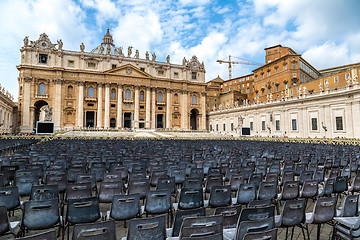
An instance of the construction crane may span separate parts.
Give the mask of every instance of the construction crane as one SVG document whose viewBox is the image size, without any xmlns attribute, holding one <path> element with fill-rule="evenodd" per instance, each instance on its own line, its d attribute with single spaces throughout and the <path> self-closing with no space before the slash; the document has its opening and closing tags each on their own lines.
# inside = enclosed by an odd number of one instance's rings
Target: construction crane
<svg viewBox="0 0 360 240">
<path fill-rule="evenodd" d="M 221 60 L 217 60 L 217 62 L 221 64 L 224 63 L 228 63 L 229 75 L 229 80 L 231 80 L 232 76 L 232 64 L 236 64 L 251 65 L 259 66 L 263 65 L 263 64 L 247 61 L 246 60 L 240 61 L 231 61 L 231 57 L 229 54 L 229 60 L 227 61 Z"/>
</svg>

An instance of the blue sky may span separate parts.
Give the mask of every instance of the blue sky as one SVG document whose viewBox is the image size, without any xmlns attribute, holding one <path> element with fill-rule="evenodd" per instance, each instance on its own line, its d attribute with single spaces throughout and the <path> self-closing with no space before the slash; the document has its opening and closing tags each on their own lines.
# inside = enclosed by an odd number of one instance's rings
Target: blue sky
<svg viewBox="0 0 360 240">
<path fill-rule="evenodd" d="M 18 72 L 16 67 L 20 62 L 20 50 L 25 36 L 32 40 L 36 40 L 42 32 L 47 33 L 53 43 L 62 38 L 65 50 L 79 50 L 79 46 L 83 41 L 86 47 L 85 51 L 90 51 L 101 43 L 108 26 L 117 46 L 125 48 L 132 46 L 140 51 L 140 57 L 145 58 L 145 51 L 155 52 L 159 61 L 165 61 L 167 54 L 171 56 L 171 62 L 181 64 L 183 57 L 190 58 L 195 55 L 205 63 L 206 82 L 220 75 L 224 79 L 228 78 L 227 66 L 218 64 L 216 59 L 226 59 L 228 55 L 264 64 L 264 48 L 279 44 L 290 47 L 300 54 L 316 68 L 321 69 L 360 61 L 360 0 L 220 0 L 216 1 L 206 0 L 42 0 L 0 0 L 0 82 L 16 99 L 18 95 Z M 233 65 L 233 78 L 250 73 L 254 67 L 243 65 Z"/>
</svg>

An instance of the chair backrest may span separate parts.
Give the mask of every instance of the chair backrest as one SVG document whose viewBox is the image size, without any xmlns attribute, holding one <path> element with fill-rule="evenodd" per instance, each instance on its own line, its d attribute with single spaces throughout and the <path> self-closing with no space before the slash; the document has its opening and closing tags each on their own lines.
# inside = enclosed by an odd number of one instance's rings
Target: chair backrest
<svg viewBox="0 0 360 240">
<path fill-rule="evenodd" d="M 215 215 L 211 216 L 189 217 L 184 218 L 180 233 L 180 240 L 184 237 L 196 237 L 212 235 L 219 233 L 222 233 L 223 229 L 222 225 L 223 217 L 222 215 Z"/>
<path fill-rule="evenodd" d="M 37 176 L 29 175 L 24 175 L 16 177 L 15 181 L 19 191 L 20 196 L 28 196 L 30 195 L 32 186 L 36 186 L 39 185 L 39 179 Z"/>
<path fill-rule="evenodd" d="M 302 171 L 300 174 L 300 179 L 299 177 L 300 184 L 302 184 L 307 180 L 311 180 L 313 177 L 313 173 L 314 175 L 313 171 Z"/>
<path fill-rule="evenodd" d="M 192 178 L 198 178 L 203 179 L 204 177 L 204 169 L 202 168 L 193 168 L 190 170 L 190 174 L 189 177 Z"/>
<path fill-rule="evenodd" d="M 43 233 L 35 234 L 33 235 L 20 238 L 18 238 L 16 239 L 23 240 L 57 240 L 56 231 L 54 230 L 50 231 L 44 232 Z"/>
<path fill-rule="evenodd" d="M 243 175 L 239 174 L 232 174 L 230 178 L 230 180 L 229 185 L 231 186 L 231 190 L 233 191 L 237 191 L 239 189 L 240 183 L 241 185 L 244 181 L 244 179 Z"/>
<path fill-rule="evenodd" d="M 116 182 L 101 182 L 98 196 L 100 202 L 110 203 L 115 195 L 120 195 L 124 193 L 123 190 L 123 183 L 121 179 L 120 181 Z"/>
<path fill-rule="evenodd" d="M 258 187 L 262 181 L 263 177 L 263 174 L 261 173 L 252 173 L 250 176 L 249 183 L 253 183 L 257 186 L 255 187 Z"/>
<path fill-rule="evenodd" d="M 31 192 L 30 196 L 30 200 L 44 201 L 45 200 L 55 199 L 59 200 L 59 193 L 58 186 L 56 185 L 45 185 L 41 186 L 33 186 Z"/>
<path fill-rule="evenodd" d="M 313 223 L 317 224 L 321 223 L 325 223 L 332 220 L 335 215 L 336 207 L 336 197 L 325 197 L 321 198 L 318 198 L 315 204 L 313 212 Z"/>
<path fill-rule="evenodd" d="M 8 211 L 12 210 L 19 206 L 20 206 L 20 198 L 18 190 L 18 187 L 14 186 L 12 187 L 0 187 L 0 201 L 1 205 L 6 207 Z"/>
<path fill-rule="evenodd" d="M 269 206 L 271 207 L 257 208 L 243 208 L 241 211 L 238 223 L 238 225 L 243 221 L 254 221 L 263 219 L 268 218 L 273 218 L 275 213 L 275 206 Z"/>
<path fill-rule="evenodd" d="M 205 216 L 205 208 L 201 207 L 202 208 L 190 209 L 184 210 L 180 210 L 176 211 L 173 225 L 173 229 L 172 236 L 175 237 L 179 236 L 180 231 L 183 221 L 185 217 L 194 217 Z"/>
<path fill-rule="evenodd" d="M 358 215 L 358 203 L 359 195 L 347 195 L 345 199 L 343 203 L 343 204 L 339 217 L 353 217 Z"/>
<path fill-rule="evenodd" d="M 283 186 L 281 195 L 281 199 L 284 200 L 288 200 L 297 198 L 299 195 L 299 181 L 287 181 L 283 183 Z"/>
<path fill-rule="evenodd" d="M 140 213 L 140 195 L 138 194 L 129 194 L 127 195 L 117 195 L 113 196 L 110 214 L 111 218 L 115 219 L 116 220 L 126 220 L 136 216 L 136 215 Z"/>
<path fill-rule="evenodd" d="M 208 192 L 210 192 L 212 187 L 215 186 L 219 186 L 223 185 L 223 176 L 222 178 L 221 174 L 217 174 L 219 175 L 208 175 L 206 179 L 205 187 L 205 191 Z"/>
<path fill-rule="evenodd" d="M 60 222 L 59 208 L 59 204 L 58 199 L 52 199 L 43 201 L 31 200 L 24 202 L 24 210 L 22 222 L 22 225 L 28 229 L 34 229 L 32 230 L 49 228 Z"/>
<path fill-rule="evenodd" d="M 270 172 L 266 174 L 265 179 L 266 182 L 271 182 L 275 181 L 277 182 L 279 177 L 279 173 L 277 172 L 275 172 L 273 173 Z"/>
<path fill-rule="evenodd" d="M 318 180 L 305 180 L 305 181 L 302 188 L 301 195 L 302 198 L 310 198 L 315 197 L 318 193 Z"/>
<path fill-rule="evenodd" d="M 149 191 L 147 194 L 146 198 L 145 211 L 152 214 L 163 213 L 170 209 L 171 205 L 171 194 L 169 191 L 163 190 L 157 190 L 153 191 Z"/>
<path fill-rule="evenodd" d="M 235 228 L 237 224 L 238 219 L 241 211 L 241 205 L 233 205 L 235 206 L 220 207 L 216 208 L 214 214 L 215 215 L 217 215 L 222 214 L 223 218 L 223 220 L 222 224 L 224 229 L 231 228 Z"/>
<path fill-rule="evenodd" d="M 276 240 L 277 238 L 277 230 L 275 227 L 274 229 L 262 232 L 254 233 L 248 233 L 244 236 L 243 240 L 257 240 L 261 239 L 272 240 Z"/>
<path fill-rule="evenodd" d="M 170 172 L 170 176 L 175 178 L 175 183 L 178 184 L 183 183 L 185 181 L 186 175 L 185 169 L 176 169 Z"/>
<path fill-rule="evenodd" d="M 181 209 L 192 209 L 196 208 L 203 207 L 204 203 L 203 198 L 203 188 L 195 189 L 182 188 L 181 191 L 179 199 L 179 203 L 178 208 Z"/>
<path fill-rule="evenodd" d="M 231 204 L 231 189 L 229 185 L 225 185 L 227 186 L 213 186 L 211 189 L 209 200 L 209 205 L 212 207 L 216 207 L 225 206 Z"/>
<path fill-rule="evenodd" d="M 240 184 L 237 195 L 237 203 L 242 204 L 247 204 L 251 201 L 256 199 L 256 191 L 257 193 L 256 185 L 253 183 L 242 183 L 244 184 Z"/>
<path fill-rule="evenodd" d="M 81 173 L 77 175 L 76 179 L 76 183 L 90 183 L 92 189 L 96 188 L 96 174 L 89 174 Z"/>
<path fill-rule="evenodd" d="M 183 237 L 182 240 L 223 240 L 223 233 L 217 233 L 215 234 L 206 235 L 196 236 L 197 235 L 190 237 Z"/>
<path fill-rule="evenodd" d="M 167 170 L 155 170 L 151 172 L 150 185 L 154 187 L 156 186 L 159 178 L 167 177 Z"/>
<path fill-rule="evenodd" d="M 0 236 L 1 236 L 10 231 L 10 221 L 9 223 L 7 208 L 4 206 L 0 206 Z"/>
<path fill-rule="evenodd" d="M 334 193 L 341 193 L 346 191 L 348 187 L 348 177 L 346 176 L 339 176 L 337 177 L 336 178 L 334 184 Z"/>
<path fill-rule="evenodd" d="M 351 187 L 350 191 L 351 190 L 353 192 L 359 192 L 360 190 L 360 175 L 356 175 L 353 180 Z"/>
<path fill-rule="evenodd" d="M 328 178 L 325 182 L 322 194 L 320 195 L 325 196 L 331 196 L 331 195 L 334 191 L 334 189 L 335 179 L 333 178 Z"/>
<path fill-rule="evenodd" d="M 69 183 L 67 184 L 66 195 L 66 200 L 73 199 L 75 199 L 88 198 L 92 196 L 92 192 L 91 183 Z"/>
<path fill-rule="evenodd" d="M 150 218 L 143 218 L 131 219 L 130 221 L 128 230 L 127 235 L 127 239 L 148 240 L 163 240 L 166 238 L 165 217 L 164 215 L 160 215 L 162 216 L 158 216 Z"/>
<path fill-rule="evenodd" d="M 245 221 L 241 222 L 237 229 L 235 240 L 242 240 L 247 233 L 261 232 L 270 230 L 274 228 L 274 218 L 266 218 L 264 219 L 263 219 L 255 221 Z"/>
<path fill-rule="evenodd" d="M 75 240 L 116 240 L 116 236 L 115 221 L 109 220 L 111 221 L 106 221 L 93 223 L 79 224 L 75 225 L 73 231 L 73 235 L 72 239 Z"/>
<path fill-rule="evenodd" d="M 284 170 L 282 176 L 281 183 L 283 184 L 288 181 L 294 181 L 294 172 L 292 171 L 288 171 Z"/>
<path fill-rule="evenodd" d="M 324 181 L 325 169 L 316 169 L 314 173 L 313 178 L 314 180 L 318 180 L 320 182 Z"/>
<path fill-rule="evenodd" d="M 97 221 L 100 218 L 99 201 L 97 197 L 89 197 L 91 198 L 75 199 L 68 199 L 67 215 L 66 217 L 68 222 L 72 224 L 85 223 L 89 223 Z"/>
<path fill-rule="evenodd" d="M 173 177 L 162 177 L 158 179 L 156 187 L 157 190 L 167 190 L 173 193 L 175 192 L 176 188 L 175 178 Z"/>
<path fill-rule="evenodd" d="M 46 175 L 46 185 L 56 185 L 58 187 L 58 191 L 61 193 L 64 193 L 66 190 L 67 185 L 67 181 L 66 174 L 50 174 Z"/>
<path fill-rule="evenodd" d="M 270 199 L 276 199 L 277 195 L 277 181 L 272 181 L 274 182 L 261 182 L 259 188 L 258 194 L 258 198 L 259 200 Z"/>
<path fill-rule="evenodd" d="M 189 189 L 197 189 L 202 188 L 202 178 L 190 177 L 192 178 L 188 177 L 190 178 L 185 178 L 184 185 L 183 187 Z"/>
<path fill-rule="evenodd" d="M 307 199 L 301 199 L 297 200 L 286 200 L 281 214 L 281 226 L 289 227 L 292 226 L 296 226 L 296 225 L 304 222 L 305 220 L 306 200 Z"/>
<path fill-rule="evenodd" d="M 129 179 L 128 186 L 128 194 L 134 194 L 138 193 L 140 195 L 140 199 L 144 199 L 150 189 L 150 181 L 147 179 Z"/>
</svg>

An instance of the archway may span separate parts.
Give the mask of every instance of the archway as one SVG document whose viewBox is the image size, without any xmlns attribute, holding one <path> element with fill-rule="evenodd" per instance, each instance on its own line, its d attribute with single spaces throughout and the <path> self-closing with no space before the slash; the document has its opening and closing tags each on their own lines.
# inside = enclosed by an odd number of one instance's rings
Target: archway
<svg viewBox="0 0 360 240">
<path fill-rule="evenodd" d="M 197 109 L 192 109 L 190 113 L 190 129 L 193 130 L 197 130 L 198 128 L 198 115 L 199 113 Z"/>
<path fill-rule="evenodd" d="M 34 123 L 33 128 L 36 128 L 36 124 L 39 120 L 40 122 L 40 117 L 41 109 L 42 107 L 48 105 L 48 103 L 47 102 L 43 100 L 41 100 L 37 101 L 34 105 L 35 106 L 34 113 Z"/>
<path fill-rule="evenodd" d="M 116 126 L 116 119 L 115 118 L 111 118 L 110 121 L 110 128 L 115 128 Z"/>
</svg>

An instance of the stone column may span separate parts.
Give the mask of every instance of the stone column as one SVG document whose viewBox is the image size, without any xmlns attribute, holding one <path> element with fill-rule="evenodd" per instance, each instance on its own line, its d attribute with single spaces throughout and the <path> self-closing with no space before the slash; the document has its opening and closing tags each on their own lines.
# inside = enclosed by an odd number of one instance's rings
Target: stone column
<svg viewBox="0 0 360 240">
<path fill-rule="evenodd" d="M 185 130 L 189 129 L 188 124 L 188 92 L 187 90 L 183 90 L 182 93 L 182 101 L 183 105 L 182 112 L 182 129 L 186 129 Z"/>
<path fill-rule="evenodd" d="M 206 130 L 206 94 L 207 93 L 203 92 L 201 94 L 201 116 L 202 114 L 201 120 L 202 124 L 201 125 L 200 130 Z"/>
<path fill-rule="evenodd" d="M 146 117 L 145 122 L 146 120 L 145 128 L 149 129 L 151 127 L 150 120 L 150 116 L 151 112 L 150 110 L 151 102 L 150 98 L 151 100 L 150 93 L 151 95 L 151 90 L 148 86 L 146 89 Z"/>
<path fill-rule="evenodd" d="M 117 112 L 117 127 L 120 128 L 122 127 L 122 105 L 123 89 L 121 84 L 119 84 L 118 87 L 118 91 Z"/>
<path fill-rule="evenodd" d="M 34 117 L 30 115 L 30 107 L 31 95 L 30 97 L 31 91 L 31 84 L 32 78 L 24 77 L 23 97 L 22 117 L 21 132 L 31 132 L 32 128 L 30 125 L 30 117 Z"/>
<path fill-rule="evenodd" d="M 35 126 L 36 126 L 35 119 L 35 106 L 30 106 L 30 120 L 29 118 L 30 124 L 29 122 L 30 128 L 30 133 Z"/>
<path fill-rule="evenodd" d="M 152 102 L 151 106 L 152 104 L 151 119 L 151 128 L 154 129 L 156 128 L 156 113 L 155 115 L 156 107 L 155 97 L 156 93 L 156 88 L 152 88 Z"/>
<path fill-rule="evenodd" d="M 352 112 L 353 114 L 352 106 L 352 102 L 347 102 L 346 104 L 344 116 L 345 119 L 343 121 L 344 128 L 346 131 L 346 137 L 349 138 L 353 138 L 355 137 L 355 133 L 353 130 L 353 124 L 352 119 L 353 121 Z M 335 124 L 336 126 L 336 123 Z"/>
<path fill-rule="evenodd" d="M 102 111 L 102 104 L 103 100 L 102 93 L 102 88 L 103 84 L 102 83 L 98 83 L 98 92 L 97 101 L 98 99 L 97 104 L 97 128 L 101 128 L 102 126 L 102 118 L 103 120 L 102 114 L 103 116 Z"/>
<path fill-rule="evenodd" d="M 169 129 L 171 128 L 171 93 L 170 89 L 167 89 L 166 92 L 167 96 L 166 94 L 166 128 Z"/>
<path fill-rule="evenodd" d="M 139 86 L 135 86 L 135 91 L 134 108 L 134 127 L 135 129 L 139 128 Z"/>
<path fill-rule="evenodd" d="M 55 95 L 54 108 L 53 106 L 54 112 L 54 118 L 52 119 L 55 123 L 55 129 L 60 129 L 61 127 L 61 105 L 62 87 L 62 80 L 60 79 L 54 79 L 53 82 L 55 85 Z"/>
<path fill-rule="evenodd" d="M 104 120 L 104 128 L 109 128 L 110 116 L 110 85 L 111 84 L 107 83 L 105 85 L 105 103 Z"/>
<path fill-rule="evenodd" d="M 78 98 L 78 107 L 77 111 L 78 111 L 77 121 L 77 125 L 79 128 L 83 128 L 84 120 L 84 111 L 83 107 L 84 99 L 84 82 L 78 82 L 78 87 L 79 91 Z"/>
</svg>

